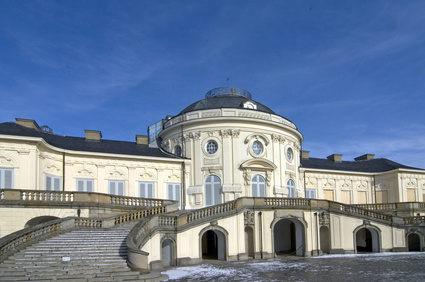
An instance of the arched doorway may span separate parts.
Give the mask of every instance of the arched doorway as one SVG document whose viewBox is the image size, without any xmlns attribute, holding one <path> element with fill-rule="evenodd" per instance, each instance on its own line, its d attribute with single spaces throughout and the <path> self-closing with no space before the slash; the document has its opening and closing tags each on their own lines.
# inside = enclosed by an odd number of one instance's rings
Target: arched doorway
<svg viewBox="0 0 425 282">
<path fill-rule="evenodd" d="M 226 237 L 221 231 L 217 230 L 207 230 L 202 236 L 201 242 L 202 246 L 202 259 L 209 259 L 225 261 L 226 259 Z"/>
<path fill-rule="evenodd" d="M 330 254 L 330 240 L 329 229 L 327 226 L 324 226 L 320 227 L 320 250 L 324 253 Z"/>
<path fill-rule="evenodd" d="M 53 220 L 58 219 L 58 217 L 52 216 L 41 216 L 33 218 L 30 220 L 25 224 L 25 228 L 31 227 L 39 224 L 47 222 Z"/>
<path fill-rule="evenodd" d="M 408 247 L 408 251 L 410 252 L 414 252 L 421 251 L 421 237 L 419 234 L 415 233 L 410 233 L 407 237 Z"/>
<path fill-rule="evenodd" d="M 163 263 L 164 266 L 173 266 L 174 264 L 174 242 L 170 239 L 164 239 L 161 245 L 161 259 Z"/>
<path fill-rule="evenodd" d="M 380 241 L 379 236 L 380 238 L 378 231 L 373 228 L 369 227 L 363 227 L 355 231 L 355 248 L 357 252 L 379 252 L 380 250 L 379 243 Z"/>
<path fill-rule="evenodd" d="M 282 219 L 277 222 L 274 226 L 274 250 L 275 254 L 280 255 L 291 255 L 304 256 L 305 248 L 305 244 L 304 227 L 302 223 L 298 220 L 294 219 Z"/>
<path fill-rule="evenodd" d="M 249 226 L 248 226 L 246 227 L 245 228 L 245 251 L 248 257 L 253 258 L 254 258 L 255 254 L 254 253 L 254 235 L 253 228 Z"/>
</svg>

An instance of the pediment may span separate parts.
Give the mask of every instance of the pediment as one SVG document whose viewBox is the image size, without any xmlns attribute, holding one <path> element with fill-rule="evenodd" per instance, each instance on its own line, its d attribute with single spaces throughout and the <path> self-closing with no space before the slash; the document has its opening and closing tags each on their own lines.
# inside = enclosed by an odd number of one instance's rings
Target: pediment
<svg viewBox="0 0 425 282">
<path fill-rule="evenodd" d="M 266 159 L 262 159 L 258 158 L 259 159 L 251 159 L 244 162 L 240 165 L 241 170 L 242 169 L 261 170 L 273 170 L 277 168 L 277 166 L 272 162 Z"/>
</svg>

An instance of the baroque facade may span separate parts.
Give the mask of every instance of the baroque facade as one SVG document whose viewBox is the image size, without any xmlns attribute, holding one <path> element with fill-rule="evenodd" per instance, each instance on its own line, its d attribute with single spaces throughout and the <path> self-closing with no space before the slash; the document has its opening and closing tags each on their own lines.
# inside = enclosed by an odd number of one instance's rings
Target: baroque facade
<svg viewBox="0 0 425 282">
<path fill-rule="evenodd" d="M 47 126 L 40 127 L 34 120 L 22 119 L 0 124 L 0 181 L 1 201 L 0 237 L 52 219 L 76 216 L 104 218 L 124 211 L 104 208 L 103 203 L 125 203 L 129 209 L 140 204 L 140 199 L 164 199 L 176 201 L 178 210 L 190 211 L 184 219 L 167 219 L 164 226 L 183 226 L 172 232 L 159 233 L 133 248 L 150 253 L 149 263 L 164 262 L 159 247 L 165 242 L 174 249 L 171 261 L 202 258 L 203 249 L 211 236 L 226 246 L 225 251 L 216 254 L 223 259 L 234 260 L 250 257 L 269 257 L 281 250 L 293 250 L 298 255 L 311 255 L 316 250 L 331 252 L 354 252 L 363 246 L 352 243 L 361 239 L 359 230 L 368 229 L 376 250 L 400 250 L 406 247 L 406 235 L 416 232 L 422 251 L 424 236 L 421 232 L 389 225 L 387 216 L 374 214 L 372 218 L 380 220 L 374 227 L 362 217 L 371 215 L 359 209 L 383 209 L 401 216 L 422 216 L 424 207 L 394 211 L 395 204 L 425 201 L 425 170 L 406 166 L 384 158 L 376 158 L 371 154 L 364 154 L 352 161 L 342 160 L 342 155 L 334 154 L 326 158 L 311 158 L 308 151 L 302 151 L 303 136 L 294 123 L 253 99 L 248 91 L 231 87 L 221 87 L 209 91 L 204 98 L 186 107 L 177 115 L 167 117 L 148 127 L 148 136 L 137 135 L 135 142 L 104 140 L 100 131 L 85 130 L 85 138 L 55 135 Z M 72 205 L 68 208 L 42 203 L 49 200 L 76 202 L 77 198 L 88 205 Z M 281 242 L 276 234 L 280 233 L 290 237 L 293 231 L 297 234 L 292 243 Z M 195 226 L 195 220 L 208 217 L 215 219 Z M 240 209 L 237 215 L 229 214 L 214 218 L 218 214 Z M 198 248 L 190 248 L 187 244 L 200 239 Z M 12 200 L 24 202 L 30 200 L 32 204 L 17 206 Z M 142 239 L 141 228 L 134 236 Z M 217 206 L 221 210 L 205 209 Z M 347 226 L 351 233 L 345 234 Z M 384 239 L 387 234 L 392 238 Z"/>
<path fill-rule="evenodd" d="M 54 135 L 48 127 L 41 127 L 33 120 L 17 119 L 17 123 L 9 122 L 0 124 L 0 188 L 94 192 L 126 196 L 178 200 L 182 209 L 195 209 L 226 202 L 242 197 L 282 197 L 323 199 L 350 204 L 368 204 L 398 202 L 421 202 L 425 200 L 425 171 L 399 164 L 387 159 L 375 159 L 373 154 L 365 154 L 352 161 L 342 161 L 342 155 L 334 154 L 325 159 L 309 158 L 309 152 L 301 150 L 303 137 L 294 123 L 262 104 L 253 100 L 250 93 L 242 89 L 230 87 L 221 87 L 209 91 L 203 99 L 190 105 L 174 116 L 170 116 L 149 127 L 149 136 L 136 136 L 136 142 L 102 140 L 100 131 L 86 130 L 86 138 Z M 11 217 L 10 222 L 2 222 L 2 236 L 25 226 L 13 226 L 15 221 Z"/>
</svg>

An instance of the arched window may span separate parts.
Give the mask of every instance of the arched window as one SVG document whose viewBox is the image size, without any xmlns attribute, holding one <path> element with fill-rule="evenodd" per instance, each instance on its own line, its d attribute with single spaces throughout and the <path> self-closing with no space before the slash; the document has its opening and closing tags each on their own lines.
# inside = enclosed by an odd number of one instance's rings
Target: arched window
<svg viewBox="0 0 425 282">
<path fill-rule="evenodd" d="M 252 193 L 252 197 L 265 197 L 266 195 L 266 182 L 263 176 L 259 175 L 254 175 L 251 182 Z"/>
<path fill-rule="evenodd" d="M 293 180 L 291 179 L 290 178 L 287 182 L 288 196 L 290 198 L 294 198 L 296 196 L 295 193 L 295 184 Z"/>
<path fill-rule="evenodd" d="M 215 175 L 209 175 L 205 181 L 205 205 L 208 206 L 212 205 L 221 204 L 222 202 L 222 192 L 221 181 L 219 177 Z"/>
</svg>

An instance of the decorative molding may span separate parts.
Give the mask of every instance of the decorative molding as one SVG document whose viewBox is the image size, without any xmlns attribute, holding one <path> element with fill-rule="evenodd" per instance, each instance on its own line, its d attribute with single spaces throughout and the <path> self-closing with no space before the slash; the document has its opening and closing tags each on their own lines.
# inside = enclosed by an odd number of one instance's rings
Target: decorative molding
<svg viewBox="0 0 425 282">
<path fill-rule="evenodd" d="M 220 164 L 220 159 L 218 158 L 214 159 L 204 159 L 204 165 L 213 165 Z"/>
<path fill-rule="evenodd" d="M 319 224 L 322 226 L 329 226 L 330 224 L 330 216 L 329 212 L 322 212 L 318 214 Z"/>
<path fill-rule="evenodd" d="M 201 135 L 200 131 L 194 131 L 196 132 L 191 132 L 185 133 L 184 132 L 183 137 L 185 141 L 195 140 L 199 140 L 201 136 Z"/>
<path fill-rule="evenodd" d="M 254 225 L 255 223 L 255 212 L 251 211 L 245 211 L 244 214 L 244 224 L 247 225 Z"/>
<path fill-rule="evenodd" d="M 0 165 L 4 167 L 14 167 L 15 165 L 15 163 L 12 158 L 5 156 L 0 156 Z"/>
<path fill-rule="evenodd" d="M 142 174 L 140 174 L 140 179 L 145 180 L 154 180 L 154 176 L 153 175 L 146 172 Z"/>
<path fill-rule="evenodd" d="M 219 131 L 221 136 L 224 137 L 238 137 L 240 134 L 240 130 L 228 129 L 224 129 L 226 130 L 221 130 Z"/>
<path fill-rule="evenodd" d="M 126 178 L 124 173 L 121 172 L 117 170 L 114 171 L 109 173 L 107 178 L 110 179 L 115 179 L 124 180 Z"/>
<path fill-rule="evenodd" d="M 279 194 L 288 195 L 289 193 L 288 187 L 287 189 L 285 186 L 282 186 L 274 185 L 274 192 L 275 194 Z"/>
<path fill-rule="evenodd" d="M 187 188 L 187 194 L 191 195 L 198 194 L 202 194 L 203 192 L 203 186 L 191 186 Z"/>
<path fill-rule="evenodd" d="M 245 185 L 250 185 L 252 176 L 252 171 L 250 169 L 246 169 L 246 167 L 243 171 L 243 173 L 244 181 Z"/>
<path fill-rule="evenodd" d="M 265 143 L 266 147 L 270 142 L 266 135 L 258 133 L 253 133 L 255 134 L 250 134 L 250 135 L 246 137 L 244 143 L 247 144 L 256 140 L 260 140 L 260 139 Z"/>
<path fill-rule="evenodd" d="M 88 170 L 84 168 L 82 169 L 77 171 L 77 173 L 76 177 L 90 178 L 94 178 L 94 174 L 93 172 Z"/>
<path fill-rule="evenodd" d="M 238 193 L 242 193 L 242 186 L 240 185 L 224 184 L 222 187 L 223 194 L 224 193 L 231 193 L 229 192 Z"/>
<path fill-rule="evenodd" d="M 58 167 L 53 164 L 49 164 L 48 166 L 47 164 L 44 170 L 45 173 L 48 173 L 54 175 L 60 175 L 62 170 L 62 169 Z"/>
<path fill-rule="evenodd" d="M 270 115 L 267 115 L 254 112 L 248 111 L 240 111 L 238 114 L 239 117 L 255 118 L 257 119 L 270 120 Z"/>
<path fill-rule="evenodd" d="M 180 181 L 181 177 L 175 174 L 171 174 L 173 175 L 169 175 L 167 178 L 167 181 L 171 182 Z"/>
</svg>

